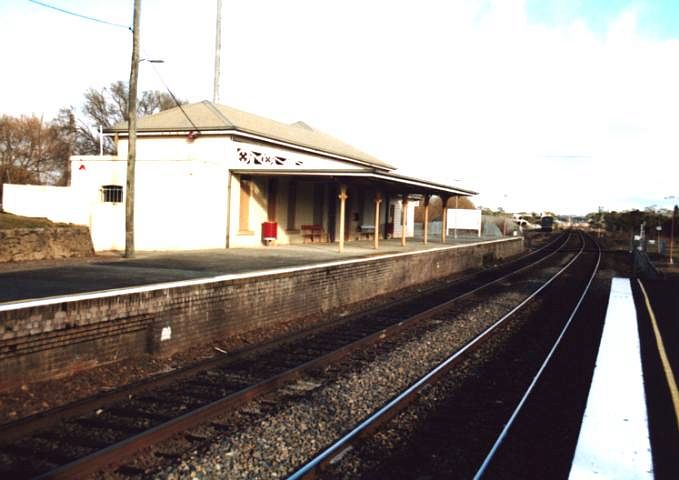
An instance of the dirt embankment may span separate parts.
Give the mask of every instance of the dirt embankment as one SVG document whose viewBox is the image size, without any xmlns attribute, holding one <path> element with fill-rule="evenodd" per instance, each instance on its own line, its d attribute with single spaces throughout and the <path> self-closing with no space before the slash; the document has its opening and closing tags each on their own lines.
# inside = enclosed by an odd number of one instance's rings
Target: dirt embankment
<svg viewBox="0 0 679 480">
<path fill-rule="evenodd" d="M 93 256 L 94 251 L 88 227 L 75 225 L 61 224 L 55 224 L 46 219 L 38 219 L 18 216 L 0 212 L 0 262 L 11 262 Z"/>
</svg>

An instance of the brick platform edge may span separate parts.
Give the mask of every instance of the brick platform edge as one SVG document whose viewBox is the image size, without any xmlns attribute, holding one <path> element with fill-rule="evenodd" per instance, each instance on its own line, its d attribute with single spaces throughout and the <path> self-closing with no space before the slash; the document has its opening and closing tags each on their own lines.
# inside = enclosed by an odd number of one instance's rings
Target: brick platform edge
<svg viewBox="0 0 679 480">
<path fill-rule="evenodd" d="M 90 256 L 94 254 L 93 246 L 90 235 L 89 228 L 84 226 L 69 226 L 65 227 L 0 229 L 0 262 L 9 262 L 29 260 L 36 260 Z"/>
<path fill-rule="evenodd" d="M 439 249 L 336 262 L 320 265 L 220 277 L 77 295 L 13 305 L 0 305 L 0 389 L 22 382 L 55 377 L 98 365 L 145 354 L 168 355 L 196 344 L 289 320 L 316 315 L 331 318 L 357 302 L 480 266 L 485 262 L 519 254 L 523 249 L 523 239 L 516 238 Z"/>
</svg>

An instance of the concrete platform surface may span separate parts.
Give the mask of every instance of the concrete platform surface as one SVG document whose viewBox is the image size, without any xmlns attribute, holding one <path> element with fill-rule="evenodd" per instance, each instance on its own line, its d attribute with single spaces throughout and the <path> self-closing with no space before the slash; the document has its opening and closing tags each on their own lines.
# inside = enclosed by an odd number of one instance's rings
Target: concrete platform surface
<svg viewBox="0 0 679 480">
<path fill-rule="evenodd" d="M 585 412 L 570 473 L 569 479 L 595 479 L 599 478 L 622 479 L 650 479 L 654 478 L 642 368 L 636 311 L 629 278 L 613 278 L 603 332 Z"/>
<path fill-rule="evenodd" d="M 324 243 L 255 248 L 242 248 L 177 252 L 139 252 L 134 259 L 116 258 L 65 262 L 61 265 L 45 268 L 35 264 L 29 269 L 16 270 L 0 273 L 0 303 L 13 302 L 64 295 L 211 277 L 215 276 L 294 267 L 391 254 L 433 249 L 460 244 L 478 242 L 479 238 L 451 240 L 446 244 L 436 242 L 424 243 L 410 239 L 405 247 L 401 246 L 400 239 L 381 240 L 379 250 L 373 249 L 372 241 L 355 241 L 345 243 L 345 251 L 340 255 L 336 244 Z"/>
</svg>

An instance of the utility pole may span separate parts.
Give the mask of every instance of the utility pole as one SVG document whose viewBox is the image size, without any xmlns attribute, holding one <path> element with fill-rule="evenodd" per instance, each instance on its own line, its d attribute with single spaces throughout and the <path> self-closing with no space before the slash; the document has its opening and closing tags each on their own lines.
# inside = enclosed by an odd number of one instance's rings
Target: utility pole
<svg viewBox="0 0 679 480">
<path fill-rule="evenodd" d="M 455 195 L 455 207 L 456 211 L 455 216 L 454 237 L 456 239 L 458 238 L 457 231 L 458 218 L 458 214 L 457 210 L 459 209 L 459 195 Z"/>
<path fill-rule="evenodd" d="M 215 47 L 214 77 L 213 94 L 213 103 L 219 103 L 220 75 L 221 73 L 220 61 L 221 53 L 221 22 L 222 0 L 217 0 L 216 32 Z"/>
<path fill-rule="evenodd" d="M 675 226 L 675 219 L 677 212 L 678 208 L 676 204 L 672 211 L 671 227 L 670 238 L 669 255 L 670 255 L 669 259 L 669 263 L 670 265 L 674 264 L 673 257 L 674 230 Z"/>
<path fill-rule="evenodd" d="M 137 104 L 137 86 L 139 62 L 139 21 L 141 5 L 141 0 L 134 0 L 133 27 L 133 43 L 128 98 L 128 150 L 126 192 L 125 227 L 125 258 L 131 258 L 135 256 L 134 235 L 134 198 L 136 151 L 136 126 Z"/>
</svg>

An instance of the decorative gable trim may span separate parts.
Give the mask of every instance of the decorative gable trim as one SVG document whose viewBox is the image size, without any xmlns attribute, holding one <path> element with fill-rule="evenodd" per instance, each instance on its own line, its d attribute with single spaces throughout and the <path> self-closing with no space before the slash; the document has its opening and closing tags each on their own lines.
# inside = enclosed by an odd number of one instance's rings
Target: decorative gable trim
<svg viewBox="0 0 679 480">
<path fill-rule="evenodd" d="M 280 156 L 253 150 L 249 150 L 239 147 L 237 149 L 237 156 L 240 164 L 250 166 L 278 166 L 282 167 L 299 166 L 303 166 L 304 162 L 298 159 L 293 160 Z"/>
</svg>

